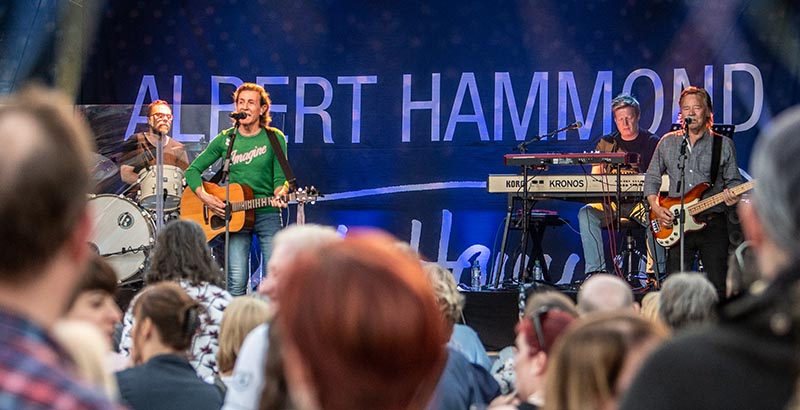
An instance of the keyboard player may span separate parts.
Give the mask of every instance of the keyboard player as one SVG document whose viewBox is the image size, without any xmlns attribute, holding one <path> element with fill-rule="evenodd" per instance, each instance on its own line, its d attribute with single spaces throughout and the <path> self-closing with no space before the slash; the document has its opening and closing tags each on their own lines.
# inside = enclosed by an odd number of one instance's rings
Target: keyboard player
<svg viewBox="0 0 800 410">
<path fill-rule="evenodd" d="M 646 130 L 639 128 L 640 106 L 637 100 L 629 94 L 621 94 L 612 100 L 612 113 L 617 131 L 602 137 L 595 148 L 598 152 L 630 152 L 639 154 L 640 163 L 622 167 L 622 173 L 643 173 L 647 168 L 660 138 Z M 578 213 L 579 225 L 585 262 L 585 275 L 602 272 L 606 272 L 603 238 L 601 229 L 613 223 L 616 219 L 616 211 L 621 212 L 621 216 L 628 217 L 642 203 L 638 202 L 624 202 L 618 205 L 611 201 L 604 203 L 590 203 L 581 208 Z M 666 260 L 664 248 L 654 242 L 651 237 L 651 231 L 647 229 L 647 245 L 648 251 L 647 271 L 652 274 L 656 260 L 660 272 L 665 272 Z M 608 165 L 593 165 L 591 173 L 596 174 L 615 172 L 614 166 Z M 655 247 L 655 259 L 652 255 L 651 247 Z M 614 192 L 609 192 L 609 198 L 613 198 Z"/>
</svg>

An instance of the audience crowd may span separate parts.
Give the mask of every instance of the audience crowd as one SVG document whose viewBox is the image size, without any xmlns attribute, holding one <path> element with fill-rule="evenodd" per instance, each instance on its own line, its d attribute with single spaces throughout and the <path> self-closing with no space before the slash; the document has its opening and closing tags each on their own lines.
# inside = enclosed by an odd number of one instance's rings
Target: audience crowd
<svg viewBox="0 0 800 410">
<path fill-rule="evenodd" d="M 31 86 L 0 104 L 0 236 L 14 239 L 0 250 L 0 409 L 226 409 L 230 410 L 521 409 L 570 410 L 657 409 L 797 409 L 800 402 L 800 338 L 800 209 L 793 201 L 800 183 L 800 168 L 793 165 L 800 154 L 800 107 L 783 114 L 758 138 L 750 170 L 759 179 L 751 198 L 737 204 L 747 242 L 731 255 L 729 299 L 723 300 L 702 272 L 670 274 L 659 291 L 645 295 L 641 308 L 627 282 L 612 274 L 595 274 L 584 282 L 574 301 L 556 290 L 537 289 L 530 295 L 516 328 L 512 358 L 497 375 L 477 332 L 463 321 L 465 299 L 449 269 L 425 260 L 386 232 L 352 229 L 343 238 L 331 226 L 291 225 L 275 235 L 266 278 L 252 295 L 234 298 L 225 290 L 224 275 L 212 255 L 201 227 L 191 221 L 173 220 L 160 229 L 143 278 L 145 286 L 122 311 L 116 304 L 117 277 L 110 265 L 87 246 L 93 220 L 87 204 L 93 136 L 59 93 Z"/>
</svg>

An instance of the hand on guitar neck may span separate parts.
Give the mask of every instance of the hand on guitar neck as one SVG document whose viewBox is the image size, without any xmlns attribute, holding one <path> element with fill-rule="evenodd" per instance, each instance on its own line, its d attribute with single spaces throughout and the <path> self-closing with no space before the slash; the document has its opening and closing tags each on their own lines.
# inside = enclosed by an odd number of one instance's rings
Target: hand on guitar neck
<svg viewBox="0 0 800 410">
<path fill-rule="evenodd" d="M 277 208 L 287 208 L 288 206 L 287 197 L 286 197 L 289 192 L 288 184 L 284 184 L 274 190 L 273 195 L 274 193 L 274 198 L 269 200 L 270 205 Z"/>
<path fill-rule="evenodd" d="M 724 203 L 728 206 L 732 206 L 739 202 L 741 195 L 737 195 L 732 191 L 731 190 L 726 188 L 722 192 Z"/>
</svg>

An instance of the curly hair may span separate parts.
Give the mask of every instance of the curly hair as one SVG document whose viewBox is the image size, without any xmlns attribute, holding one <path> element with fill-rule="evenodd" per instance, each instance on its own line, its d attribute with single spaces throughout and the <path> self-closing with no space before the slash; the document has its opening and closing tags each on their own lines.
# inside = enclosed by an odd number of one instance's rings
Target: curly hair
<svg viewBox="0 0 800 410">
<path fill-rule="evenodd" d="M 184 220 L 176 220 L 168 223 L 159 234 L 149 268 L 146 273 L 144 279 L 147 284 L 163 281 L 171 280 L 175 281 L 183 279 L 194 285 L 204 282 L 219 286 L 223 286 L 223 277 L 220 267 L 214 260 L 210 249 L 207 244 L 202 228 L 195 222 Z"/>
<path fill-rule="evenodd" d="M 242 91 L 255 91 L 259 93 L 261 105 L 266 107 L 265 113 L 259 117 L 260 127 L 265 128 L 269 126 L 272 120 L 271 114 L 270 113 L 271 101 L 269 97 L 269 93 L 262 87 L 258 84 L 246 82 L 244 83 L 236 89 L 233 95 L 234 104 L 237 102 L 239 95 Z"/>
</svg>

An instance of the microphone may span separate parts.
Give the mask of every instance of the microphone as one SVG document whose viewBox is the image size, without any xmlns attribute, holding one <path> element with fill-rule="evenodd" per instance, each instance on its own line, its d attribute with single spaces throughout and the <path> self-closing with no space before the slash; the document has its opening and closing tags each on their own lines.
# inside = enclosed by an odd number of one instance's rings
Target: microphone
<svg viewBox="0 0 800 410">
<path fill-rule="evenodd" d="M 534 142 L 554 135 L 561 132 L 572 130 L 582 127 L 583 125 L 582 121 L 578 121 L 563 128 L 558 129 L 541 136 L 537 136 L 527 141 L 525 141 L 517 146 L 517 149 L 522 150 L 529 145 Z"/>
<path fill-rule="evenodd" d="M 576 122 L 571 124 L 565 127 L 549 133 L 545 136 L 551 136 L 561 132 L 577 129 L 583 126 L 583 124 L 580 120 Z"/>
<path fill-rule="evenodd" d="M 685 117 L 684 120 L 683 119 L 685 125 L 691 125 L 694 120 L 694 118 L 692 117 Z"/>
<path fill-rule="evenodd" d="M 247 117 L 247 113 L 241 112 L 233 112 L 229 114 L 230 119 L 231 118 L 237 120 L 245 119 Z"/>
</svg>

